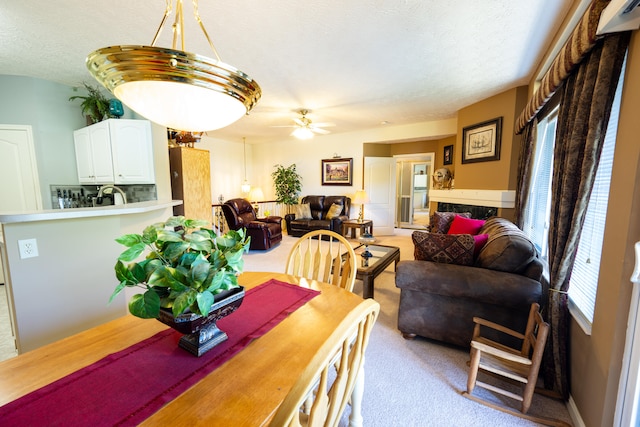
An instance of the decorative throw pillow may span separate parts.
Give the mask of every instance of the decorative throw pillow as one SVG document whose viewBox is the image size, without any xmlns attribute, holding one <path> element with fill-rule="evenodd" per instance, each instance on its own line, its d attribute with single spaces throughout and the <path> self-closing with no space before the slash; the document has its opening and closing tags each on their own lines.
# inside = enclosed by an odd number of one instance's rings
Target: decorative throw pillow
<svg viewBox="0 0 640 427">
<path fill-rule="evenodd" d="M 451 223 L 450 227 L 447 233 L 450 234 L 467 234 L 476 235 L 484 224 L 486 221 L 476 219 L 466 218 L 459 215 L 456 215 Z"/>
<path fill-rule="evenodd" d="M 432 233 L 442 233 L 444 234 L 448 232 L 450 226 L 456 215 L 468 218 L 472 217 L 470 212 L 461 213 L 449 212 L 441 212 L 435 211 L 432 215 L 430 219 L 429 231 Z"/>
<path fill-rule="evenodd" d="M 467 234 L 459 235 L 453 235 L 438 233 L 429 233 L 416 231 L 412 233 L 412 238 L 414 245 L 414 258 L 417 260 L 431 261 L 441 263 L 463 265 L 472 265 L 474 260 L 475 241 L 473 236 Z"/>
<path fill-rule="evenodd" d="M 306 203 L 308 204 L 299 204 L 294 206 L 295 210 L 295 219 L 312 219 L 310 204 Z"/>
<path fill-rule="evenodd" d="M 343 208 L 342 205 L 334 203 L 335 204 L 332 204 L 327 213 L 325 217 L 325 219 L 332 219 L 338 217 L 342 211 Z"/>
<path fill-rule="evenodd" d="M 474 253 L 474 258 L 475 260 L 478 256 L 478 255 L 487 242 L 488 240 L 489 235 L 487 234 L 479 234 L 473 236 L 475 242 Z"/>
</svg>

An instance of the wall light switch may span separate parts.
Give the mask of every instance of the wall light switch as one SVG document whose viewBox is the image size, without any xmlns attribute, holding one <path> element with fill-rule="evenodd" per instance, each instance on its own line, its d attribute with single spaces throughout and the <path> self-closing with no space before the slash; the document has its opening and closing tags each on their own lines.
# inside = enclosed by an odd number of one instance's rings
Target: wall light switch
<svg viewBox="0 0 640 427">
<path fill-rule="evenodd" d="M 21 260 L 22 259 L 30 258 L 34 257 L 38 257 L 38 250 L 37 243 L 36 239 L 26 239 L 22 240 L 18 240 L 19 251 Z"/>
</svg>

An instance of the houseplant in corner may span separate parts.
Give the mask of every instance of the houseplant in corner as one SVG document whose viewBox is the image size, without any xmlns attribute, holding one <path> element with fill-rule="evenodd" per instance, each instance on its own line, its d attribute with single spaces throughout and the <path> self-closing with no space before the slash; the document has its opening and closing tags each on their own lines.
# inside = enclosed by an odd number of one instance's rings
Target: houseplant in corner
<svg viewBox="0 0 640 427">
<path fill-rule="evenodd" d="M 274 181 L 276 196 L 276 202 L 287 206 L 287 213 L 290 213 L 290 206 L 298 203 L 299 194 L 302 188 L 301 177 L 297 172 L 295 163 L 286 168 L 279 164 L 275 166 L 276 170 L 271 174 Z"/>
<path fill-rule="evenodd" d="M 166 222 L 153 224 L 146 227 L 142 234 L 127 234 L 117 238 L 117 242 L 128 248 L 119 256 L 115 266 L 115 273 L 119 282 L 110 299 L 110 303 L 125 287 L 142 288 L 145 292 L 133 295 L 128 304 L 130 313 L 141 318 L 155 318 L 185 334 L 180 341 L 180 346 L 199 356 L 227 338 L 226 334 L 217 328 L 216 321 L 236 310 L 240 305 L 244 296 L 244 288 L 238 285 L 237 277 L 243 270 L 243 254 L 248 251 L 250 238 L 245 235 L 245 230 L 231 231 L 223 236 L 218 236 L 210 229 L 204 227 L 208 225 L 207 221 L 186 219 L 181 216 L 169 217 Z M 145 251 L 149 251 L 144 260 L 136 261 Z"/>
</svg>

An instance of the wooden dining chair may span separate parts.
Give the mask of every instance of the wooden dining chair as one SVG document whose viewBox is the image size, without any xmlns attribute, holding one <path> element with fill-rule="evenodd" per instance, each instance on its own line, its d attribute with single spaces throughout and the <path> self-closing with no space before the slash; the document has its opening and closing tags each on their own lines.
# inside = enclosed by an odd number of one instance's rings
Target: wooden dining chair
<svg viewBox="0 0 640 427">
<path fill-rule="evenodd" d="M 284 273 L 332 284 L 352 292 L 357 272 L 355 252 L 349 242 L 340 234 L 327 230 L 317 230 L 304 234 L 291 249 Z"/>
<path fill-rule="evenodd" d="M 353 406 L 351 411 L 358 410 L 364 387 L 363 374 L 364 358 L 371 331 L 379 313 L 380 305 L 374 299 L 366 299 L 353 309 L 338 326 L 309 363 L 278 409 L 270 425 L 281 427 L 320 426 L 331 427 L 338 426 L 347 404 L 352 395 L 358 406 Z M 310 409 L 303 408 L 310 400 Z M 335 370 L 335 379 L 331 382 Z"/>
<path fill-rule="evenodd" d="M 528 320 L 524 334 L 478 317 L 472 318 L 475 324 L 471 344 L 469 370 L 466 392 L 461 393 L 466 397 L 477 402 L 501 411 L 543 424 L 554 426 L 567 426 L 570 425 L 560 420 L 538 417 L 526 414 L 530 407 L 535 389 L 541 362 L 549 330 L 549 324 L 544 321 L 539 311 L 540 307 L 538 303 L 533 303 L 530 308 Z M 483 388 L 521 402 L 520 412 L 507 406 L 485 400 L 472 394 L 476 385 Z M 523 341 L 520 348 L 509 347 L 486 338 L 482 336 L 482 328 L 489 328 Z M 495 377 L 502 378 L 509 384 L 517 383 L 521 389 L 521 395 L 507 389 L 476 380 L 479 371 L 483 371 Z"/>
</svg>

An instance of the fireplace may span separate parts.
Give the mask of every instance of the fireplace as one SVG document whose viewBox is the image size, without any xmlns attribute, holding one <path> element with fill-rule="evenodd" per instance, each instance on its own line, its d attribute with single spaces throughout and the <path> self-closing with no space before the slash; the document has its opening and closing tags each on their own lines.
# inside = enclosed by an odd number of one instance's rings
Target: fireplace
<svg viewBox="0 0 640 427">
<path fill-rule="evenodd" d="M 438 202 L 437 207 L 437 211 L 442 212 L 454 212 L 458 213 L 471 212 L 471 218 L 478 219 L 486 219 L 490 217 L 498 215 L 498 208 L 495 207 L 479 206 L 452 203 Z"/>
<path fill-rule="evenodd" d="M 471 212 L 472 218 L 483 219 L 498 215 L 499 209 L 511 209 L 515 207 L 515 191 L 509 190 L 483 190 L 461 189 L 453 189 L 449 190 L 431 190 L 429 193 L 429 198 L 431 202 L 437 203 L 437 210 L 443 212 Z"/>
</svg>

